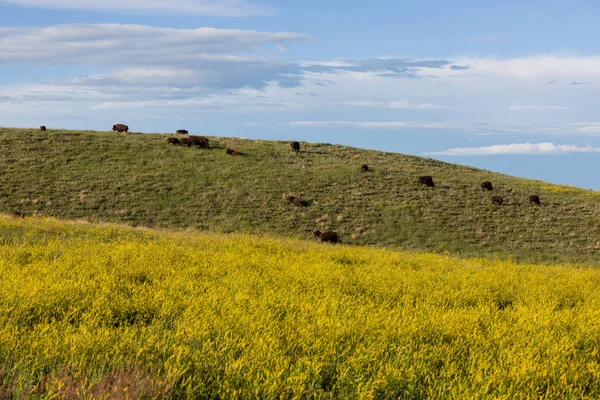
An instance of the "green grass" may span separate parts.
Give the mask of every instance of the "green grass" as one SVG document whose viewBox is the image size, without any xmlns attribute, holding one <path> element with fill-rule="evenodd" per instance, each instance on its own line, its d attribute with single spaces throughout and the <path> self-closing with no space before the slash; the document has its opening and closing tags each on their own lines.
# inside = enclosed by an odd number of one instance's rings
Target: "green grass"
<svg viewBox="0 0 600 400">
<path fill-rule="evenodd" d="M 600 392 L 600 268 L 530 264 L 484 259 L 470 259 L 423 253 L 315 243 L 290 239 L 191 232 L 167 232 L 107 225 L 66 222 L 43 218 L 17 219 L 0 214 L 0 399 L 91 399 L 430 399 L 598 399 Z"/>
<path fill-rule="evenodd" d="M 0 129 L 0 212 L 11 213 L 15 211 L 61 218 L 124 223 L 139 226 L 179 229 L 191 228 L 216 232 L 266 233 L 297 238 L 309 238 L 311 229 L 336 230 L 347 244 L 384 246 L 481 256 L 544 261 L 597 262 L 598 251 L 595 247 L 600 238 L 600 193 L 517 178 L 424 158 L 324 144 L 303 143 L 303 150 L 298 156 L 291 151 L 287 142 L 255 141 L 227 138 L 211 138 L 214 149 L 206 150 L 170 146 L 166 142 L 167 135 L 152 134 L 142 135 L 52 130 L 46 135 L 31 129 Z M 282 196 L 294 194 L 311 203 L 310 207 L 300 209 L 286 203 Z M 434 190 L 418 186 L 415 181 L 419 175 L 432 175 L 437 185 Z M 496 191 L 483 193 L 478 185 L 485 180 L 492 181 Z M 246 156 L 233 158 L 224 153 L 227 146 L 242 151 Z M 540 194 L 543 204 L 539 207 L 528 203 L 528 195 Z M 489 199 L 496 194 L 504 196 L 505 204 L 501 207 L 494 206 Z M 361 175 L 359 167 L 367 163 L 375 172 Z"/>
</svg>

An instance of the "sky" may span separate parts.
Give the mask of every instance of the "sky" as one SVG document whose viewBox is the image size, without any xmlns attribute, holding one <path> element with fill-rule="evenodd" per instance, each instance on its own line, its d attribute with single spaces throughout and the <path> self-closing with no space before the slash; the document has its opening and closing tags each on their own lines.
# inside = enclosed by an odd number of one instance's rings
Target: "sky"
<svg viewBox="0 0 600 400">
<path fill-rule="evenodd" d="M 182 128 L 196 134 L 333 143 L 417 155 L 524 177 L 600 190 L 600 96 L 600 24 L 600 3 L 592 1 L 529 0 L 494 2 L 467 0 L 378 1 L 344 0 L 273 1 L 269 0 L 0 0 L 0 126 L 108 130 L 116 123 L 125 123 L 135 132 L 173 132 Z"/>
</svg>

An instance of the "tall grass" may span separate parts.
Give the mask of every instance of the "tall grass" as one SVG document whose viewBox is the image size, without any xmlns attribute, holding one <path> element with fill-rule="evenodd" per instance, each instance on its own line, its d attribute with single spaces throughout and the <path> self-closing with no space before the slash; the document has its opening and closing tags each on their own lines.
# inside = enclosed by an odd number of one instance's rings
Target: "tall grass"
<svg viewBox="0 0 600 400">
<path fill-rule="evenodd" d="M 370 249 L 241 235 L 218 235 L 192 232 L 174 233 L 31 218 L 23 220 L 0 216 L 0 397 L 91 398 L 356 398 L 379 399 L 412 398 L 597 398 L 600 394 L 600 270 L 571 266 L 528 265 L 482 259 L 462 259 L 432 254 Z"/>
</svg>

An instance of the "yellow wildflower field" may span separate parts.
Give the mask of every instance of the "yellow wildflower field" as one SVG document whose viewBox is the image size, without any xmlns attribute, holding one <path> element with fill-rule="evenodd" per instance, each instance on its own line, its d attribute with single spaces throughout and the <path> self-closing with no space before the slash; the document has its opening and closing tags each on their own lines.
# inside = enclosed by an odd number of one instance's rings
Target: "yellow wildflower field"
<svg viewBox="0 0 600 400">
<path fill-rule="evenodd" d="M 597 398 L 600 394 L 600 270 L 587 267 L 530 265 L 484 259 L 464 259 L 441 255 L 323 244 L 268 237 L 156 231 L 36 218 L 22 220 L 0 215 L 0 398 L 345 398 L 354 399 L 437 398 Z"/>
</svg>

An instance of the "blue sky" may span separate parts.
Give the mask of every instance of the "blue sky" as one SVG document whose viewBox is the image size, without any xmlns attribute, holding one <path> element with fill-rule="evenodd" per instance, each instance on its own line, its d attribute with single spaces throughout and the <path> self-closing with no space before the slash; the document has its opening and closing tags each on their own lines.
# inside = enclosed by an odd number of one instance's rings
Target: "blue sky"
<svg viewBox="0 0 600 400">
<path fill-rule="evenodd" d="M 496 2 L 431 0 L 415 2 L 345 0 L 289 2 L 230 0 L 0 0 L 0 126 L 40 126 L 80 129 L 108 129 L 115 123 L 126 123 L 136 132 L 169 132 L 184 128 L 199 134 L 270 139 L 291 139 L 336 143 L 426 156 L 526 177 L 600 190 L 600 185 L 600 101 L 600 49 L 598 21 L 600 4 L 590 1 L 511 1 Z"/>
</svg>

